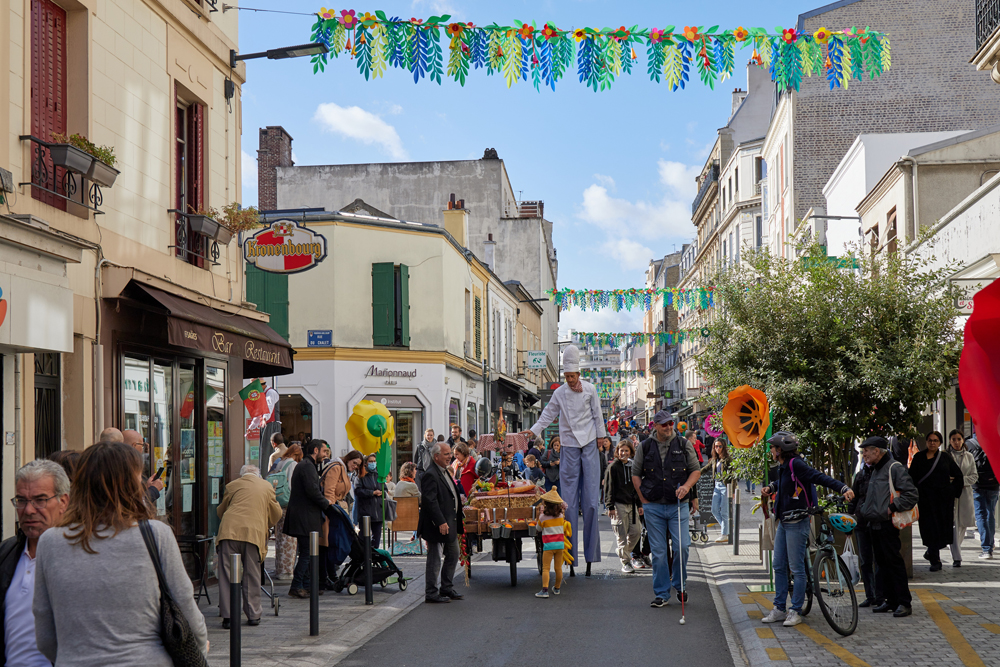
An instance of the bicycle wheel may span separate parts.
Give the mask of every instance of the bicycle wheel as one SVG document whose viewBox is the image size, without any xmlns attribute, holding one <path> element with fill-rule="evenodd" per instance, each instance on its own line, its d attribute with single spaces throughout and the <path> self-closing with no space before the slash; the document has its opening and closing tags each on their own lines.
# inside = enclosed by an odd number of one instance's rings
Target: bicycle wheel
<svg viewBox="0 0 1000 667">
<path fill-rule="evenodd" d="M 832 628 L 842 636 L 849 636 L 856 630 L 858 622 L 858 602 L 848 569 L 840 557 L 827 551 L 822 551 L 817 554 L 813 568 L 813 583 L 821 611 Z"/>
</svg>

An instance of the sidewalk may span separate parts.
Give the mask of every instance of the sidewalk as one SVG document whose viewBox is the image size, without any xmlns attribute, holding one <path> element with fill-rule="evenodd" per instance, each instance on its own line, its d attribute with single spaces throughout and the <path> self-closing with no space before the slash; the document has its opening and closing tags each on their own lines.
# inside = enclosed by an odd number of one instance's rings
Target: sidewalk
<svg viewBox="0 0 1000 667">
<path fill-rule="evenodd" d="M 263 615 L 259 627 L 249 627 L 241 613 L 242 664 L 248 667 L 283 665 L 302 667 L 328 667 L 336 664 L 376 634 L 389 626 L 423 601 L 425 556 L 403 555 L 393 557 L 407 579 L 407 590 L 401 593 L 397 584 L 391 584 L 383 591 L 377 583 L 374 588 L 374 606 L 366 606 L 363 586 L 355 596 L 327 591 L 319 599 L 319 617 L 320 635 L 313 637 L 309 635 L 309 600 L 287 597 L 290 581 L 275 581 L 275 592 L 281 602 L 277 618 L 267 596 L 262 596 Z M 228 667 L 230 659 L 230 631 L 222 629 L 218 611 L 218 585 L 210 589 L 211 605 L 203 598 L 198 606 L 206 617 L 210 643 L 209 664 L 213 667 Z M 266 562 L 268 571 L 273 569 L 273 544 Z"/>
<path fill-rule="evenodd" d="M 941 572 L 929 573 L 929 564 L 922 559 L 923 548 L 916 536 L 914 548 L 914 577 L 909 583 L 913 598 L 913 616 L 897 620 L 889 614 L 874 614 L 868 609 L 859 609 L 859 627 L 851 637 L 842 637 L 831 629 L 815 602 L 804 624 L 787 629 L 779 624 L 763 625 L 759 619 L 770 610 L 773 594 L 752 592 L 747 587 L 768 584 L 768 572 L 758 553 L 758 527 L 762 518 L 758 516 L 742 516 L 740 556 L 733 556 L 733 546 L 724 544 L 699 546 L 699 556 L 707 573 L 713 576 L 747 665 L 785 664 L 798 665 L 848 665 L 852 667 L 931 665 L 935 667 L 978 667 L 1000 664 L 1000 559 L 979 561 L 979 539 L 966 539 L 963 545 L 963 564 L 961 568 L 952 567 L 949 560 Z M 709 535 L 714 539 L 718 534 L 717 528 L 712 528 Z M 865 598 L 858 584 L 859 602 Z M 749 503 L 742 507 L 749 514 Z"/>
</svg>

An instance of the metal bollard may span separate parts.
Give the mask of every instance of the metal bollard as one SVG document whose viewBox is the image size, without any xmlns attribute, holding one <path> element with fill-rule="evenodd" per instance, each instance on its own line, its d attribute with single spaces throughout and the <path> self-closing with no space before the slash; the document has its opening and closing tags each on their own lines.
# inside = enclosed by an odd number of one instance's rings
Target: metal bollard
<svg viewBox="0 0 1000 667">
<path fill-rule="evenodd" d="M 310 576 L 311 580 L 310 593 L 310 636 L 318 636 L 319 632 L 319 621 L 318 617 L 319 609 L 319 546 L 318 542 L 319 538 L 319 533 L 315 531 L 310 533 Z"/>
<path fill-rule="evenodd" d="M 734 520 L 730 526 L 730 535 L 732 536 L 734 548 L 734 555 L 739 556 L 740 519 L 741 509 L 741 491 L 736 487 L 734 501 Z"/>
<path fill-rule="evenodd" d="M 363 543 L 365 558 L 364 566 L 365 588 L 365 605 L 374 605 L 373 596 L 373 587 L 371 563 L 372 559 L 371 533 L 370 520 L 370 516 L 361 516 L 361 538 Z"/>
<path fill-rule="evenodd" d="M 241 667 L 241 632 L 242 610 L 242 570 L 241 555 L 231 553 L 229 566 L 230 580 L 230 667 Z M 220 591 L 220 595 L 225 593 Z"/>
</svg>

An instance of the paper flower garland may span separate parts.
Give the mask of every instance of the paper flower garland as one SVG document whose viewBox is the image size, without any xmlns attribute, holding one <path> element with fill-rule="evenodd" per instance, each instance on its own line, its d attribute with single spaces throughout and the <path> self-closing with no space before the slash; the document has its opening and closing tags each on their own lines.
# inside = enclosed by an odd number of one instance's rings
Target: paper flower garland
<svg viewBox="0 0 1000 667">
<path fill-rule="evenodd" d="M 652 309 L 656 300 L 661 298 L 665 306 L 672 306 L 676 308 L 689 307 L 704 309 L 714 305 L 713 286 L 693 289 L 630 289 L 608 290 L 545 290 L 557 307 L 567 310 L 575 306 L 585 311 L 609 308 L 616 312 L 637 308 L 648 311 Z"/>
<path fill-rule="evenodd" d="M 581 371 L 581 377 L 588 378 L 644 378 L 646 375 L 646 371 L 640 370 L 628 370 L 613 369 L 609 370 L 585 370 Z"/>
<path fill-rule="evenodd" d="M 692 339 L 707 337 L 711 334 L 707 327 L 702 328 L 650 333 L 637 332 L 633 333 L 610 333 L 578 332 L 574 333 L 574 340 L 580 344 L 589 345 L 597 345 L 603 347 L 619 347 L 627 344 L 640 345 L 648 344 L 659 345 L 672 345 Z"/>
<path fill-rule="evenodd" d="M 866 27 L 835 31 L 822 28 L 812 35 L 798 33 L 794 28 L 777 28 L 773 34 L 762 28 L 723 30 L 694 26 L 655 28 L 581 28 L 561 30 L 553 24 L 515 21 L 509 26 L 451 22 L 451 15 L 431 16 L 426 19 L 390 17 L 383 11 L 372 13 L 321 8 L 312 29 L 311 41 L 325 44 L 331 52 L 312 57 L 313 73 L 324 71 L 330 57 L 348 53 L 365 79 L 383 76 L 388 66 L 411 72 L 415 83 L 425 78 L 440 84 L 445 75 L 464 86 L 470 69 L 485 69 L 487 75 L 502 76 L 508 88 L 518 81 L 530 81 L 536 90 L 554 85 L 575 67 L 577 80 L 595 91 L 609 89 L 616 78 L 640 68 L 635 47 L 646 48 L 646 73 L 652 82 L 663 82 L 674 91 L 685 88 L 693 68 L 704 85 L 711 87 L 733 75 L 736 47 L 753 46 L 751 61 L 768 70 L 780 89 L 799 89 L 802 76 L 825 75 L 831 88 L 846 87 L 851 79 L 876 78 L 891 66 L 889 36 Z M 447 40 L 448 55 L 446 64 L 441 33 Z"/>
</svg>

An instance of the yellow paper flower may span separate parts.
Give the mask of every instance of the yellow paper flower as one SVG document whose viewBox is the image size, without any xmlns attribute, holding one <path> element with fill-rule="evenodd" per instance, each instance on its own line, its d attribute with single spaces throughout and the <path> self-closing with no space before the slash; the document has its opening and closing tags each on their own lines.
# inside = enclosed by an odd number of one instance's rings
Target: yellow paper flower
<svg viewBox="0 0 1000 667">
<path fill-rule="evenodd" d="M 831 31 L 824 27 L 822 27 L 815 31 L 813 35 L 818 43 L 827 43 L 831 35 Z"/>
<path fill-rule="evenodd" d="M 377 22 L 377 16 L 366 11 L 361 18 L 361 22 L 365 23 L 370 24 Z"/>
<path fill-rule="evenodd" d="M 733 34 L 736 41 L 739 42 L 745 41 L 749 34 L 749 33 L 744 27 L 740 26 L 735 30 Z"/>
<path fill-rule="evenodd" d="M 394 420 L 384 405 L 370 400 L 362 400 L 354 408 L 352 413 L 345 426 L 348 437 L 354 449 L 366 456 L 373 454 L 379 451 L 383 441 L 390 444 L 395 440 Z"/>
<path fill-rule="evenodd" d="M 335 18 L 335 10 L 326 8 L 321 6 L 320 15 L 323 19 L 331 19 Z"/>
<path fill-rule="evenodd" d="M 573 35 L 576 41 L 579 42 L 586 38 L 588 33 L 583 29 L 578 29 L 574 31 Z"/>
</svg>

